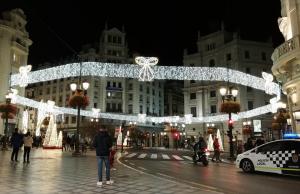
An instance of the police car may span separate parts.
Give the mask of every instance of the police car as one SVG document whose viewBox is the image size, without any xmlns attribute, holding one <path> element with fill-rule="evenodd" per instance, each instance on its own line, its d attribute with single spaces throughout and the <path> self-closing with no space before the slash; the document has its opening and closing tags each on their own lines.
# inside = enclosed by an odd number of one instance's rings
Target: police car
<svg viewBox="0 0 300 194">
<path fill-rule="evenodd" d="M 258 171 L 275 173 L 282 174 L 294 174 L 300 175 L 300 139 L 286 139 L 284 140 L 280 140 L 269 142 L 238 155 L 236 161 L 236 167 L 241 168 L 245 172 L 249 172 Z"/>
</svg>

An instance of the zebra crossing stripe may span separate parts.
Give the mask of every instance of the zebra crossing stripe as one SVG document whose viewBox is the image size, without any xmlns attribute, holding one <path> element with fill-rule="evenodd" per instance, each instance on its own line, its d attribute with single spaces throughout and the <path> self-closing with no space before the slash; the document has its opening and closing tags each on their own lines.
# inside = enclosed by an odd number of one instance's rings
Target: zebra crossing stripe
<svg viewBox="0 0 300 194">
<path fill-rule="evenodd" d="M 171 155 L 177 160 L 185 160 L 180 157 L 176 155 Z"/>
<path fill-rule="evenodd" d="M 189 160 L 193 160 L 192 157 L 188 156 L 182 156 L 185 158 Z"/>
<path fill-rule="evenodd" d="M 125 157 L 130 158 L 131 158 L 135 156 L 136 155 L 138 154 L 136 153 L 132 153 L 130 154 Z"/>
<path fill-rule="evenodd" d="M 144 158 L 148 155 L 144 153 L 142 154 L 141 154 L 137 157 L 140 158 Z"/>
<path fill-rule="evenodd" d="M 151 159 L 157 159 L 157 154 L 151 154 Z"/>
<path fill-rule="evenodd" d="M 165 159 L 170 159 L 170 157 L 168 155 L 164 154 L 162 154 L 162 158 Z"/>
</svg>

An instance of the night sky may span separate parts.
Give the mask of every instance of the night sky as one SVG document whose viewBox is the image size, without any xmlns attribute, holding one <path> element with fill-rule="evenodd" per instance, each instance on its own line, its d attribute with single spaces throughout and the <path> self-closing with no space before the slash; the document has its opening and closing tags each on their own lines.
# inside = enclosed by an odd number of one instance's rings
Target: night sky
<svg viewBox="0 0 300 194">
<path fill-rule="evenodd" d="M 53 62 L 74 54 L 72 48 L 78 53 L 84 44 L 90 43 L 99 42 L 100 34 L 104 27 L 105 21 L 108 21 L 109 27 L 117 27 L 120 29 L 124 24 L 130 52 L 137 52 L 145 56 L 158 56 L 160 59 L 160 64 L 169 65 L 182 65 L 183 48 L 189 48 L 192 50 L 196 47 L 197 30 L 200 30 L 202 35 L 217 31 L 220 27 L 221 20 L 224 20 L 226 30 L 231 31 L 239 30 L 243 38 L 253 40 L 260 40 L 265 41 L 271 36 L 275 47 L 284 41 L 278 29 L 277 19 L 280 15 L 280 0 L 207 0 L 207 2 L 198 0 L 172 1 L 109 1 L 110 3 L 104 1 L 76 0 L 38 0 L 34 1 L 30 0 L 19 1 L 13 0 L 0 0 L 0 11 L 9 10 L 15 8 L 22 8 L 27 16 L 28 23 L 27 29 L 34 44 L 30 47 L 29 64 L 36 65 L 47 61 Z"/>
</svg>

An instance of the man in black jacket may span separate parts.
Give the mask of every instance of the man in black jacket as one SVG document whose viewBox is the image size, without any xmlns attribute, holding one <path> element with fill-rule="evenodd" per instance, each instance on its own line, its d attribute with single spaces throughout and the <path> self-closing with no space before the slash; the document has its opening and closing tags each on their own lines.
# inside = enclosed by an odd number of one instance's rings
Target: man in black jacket
<svg viewBox="0 0 300 194">
<path fill-rule="evenodd" d="M 112 145 L 112 140 L 108 133 L 106 129 L 99 129 L 99 131 L 97 135 L 95 136 L 93 144 L 96 149 L 96 152 L 98 164 L 98 179 L 97 186 L 102 186 L 102 174 L 103 162 L 105 163 L 106 171 L 106 184 L 110 184 L 114 183 L 110 180 L 110 173 L 109 156 Z"/>
</svg>

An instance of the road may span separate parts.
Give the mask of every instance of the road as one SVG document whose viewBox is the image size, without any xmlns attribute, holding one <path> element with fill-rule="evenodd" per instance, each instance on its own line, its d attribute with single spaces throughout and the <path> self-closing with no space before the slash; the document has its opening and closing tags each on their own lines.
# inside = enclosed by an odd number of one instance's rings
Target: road
<svg viewBox="0 0 300 194">
<path fill-rule="evenodd" d="M 191 153 L 181 151 L 151 150 L 141 150 L 137 151 L 129 151 L 120 158 L 120 162 L 137 170 L 157 176 L 176 181 L 192 186 L 222 193 L 235 194 L 237 193 L 242 194 L 254 194 L 258 193 L 263 194 L 280 194 L 284 193 L 295 194 L 299 194 L 300 190 L 300 177 L 279 175 L 266 173 L 259 173 L 247 174 L 242 172 L 242 170 L 236 168 L 234 165 L 226 163 L 214 163 L 210 162 L 209 166 L 205 167 L 201 164 L 194 165 L 191 160 Z"/>
</svg>

